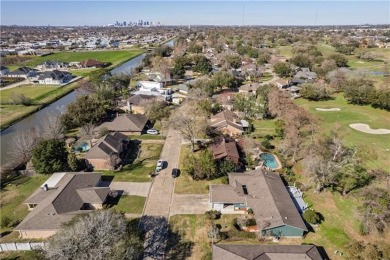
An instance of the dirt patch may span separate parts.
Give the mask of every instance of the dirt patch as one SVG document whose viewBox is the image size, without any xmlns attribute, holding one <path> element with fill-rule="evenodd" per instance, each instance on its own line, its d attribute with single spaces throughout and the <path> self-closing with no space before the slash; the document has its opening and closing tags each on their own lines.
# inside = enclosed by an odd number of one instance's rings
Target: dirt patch
<svg viewBox="0 0 390 260">
<path fill-rule="evenodd" d="M 354 129 L 359 131 L 362 132 L 370 134 L 390 134 L 390 130 L 388 129 L 373 129 L 367 124 L 358 123 L 354 124 L 350 124 L 349 126 Z"/>
<path fill-rule="evenodd" d="M 317 111 L 330 112 L 339 111 L 342 109 L 338 108 L 316 108 Z"/>
</svg>

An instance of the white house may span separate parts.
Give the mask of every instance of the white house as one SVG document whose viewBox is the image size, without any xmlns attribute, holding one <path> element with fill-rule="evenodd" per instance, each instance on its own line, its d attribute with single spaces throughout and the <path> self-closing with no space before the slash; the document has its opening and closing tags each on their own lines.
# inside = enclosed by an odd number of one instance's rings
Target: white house
<svg viewBox="0 0 390 260">
<path fill-rule="evenodd" d="M 148 81 L 139 81 L 137 84 L 138 88 L 139 86 L 139 91 L 158 91 L 163 88 L 163 84 L 158 82 Z"/>
<path fill-rule="evenodd" d="M 67 72 L 56 70 L 52 70 L 54 71 L 46 71 L 40 74 L 38 78 L 39 85 L 40 84 L 55 85 L 59 85 L 67 82 L 72 79 L 73 75 Z"/>
</svg>

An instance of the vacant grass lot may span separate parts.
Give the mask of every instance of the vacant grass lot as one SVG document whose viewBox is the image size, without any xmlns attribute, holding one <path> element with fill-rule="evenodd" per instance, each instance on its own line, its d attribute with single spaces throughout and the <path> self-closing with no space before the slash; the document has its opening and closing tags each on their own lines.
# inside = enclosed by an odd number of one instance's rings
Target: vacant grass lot
<svg viewBox="0 0 390 260">
<path fill-rule="evenodd" d="M 114 181 L 120 181 L 143 182 L 150 182 L 151 180 L 150 174 L 154 172 L 156 165 L 158 159 L 159 159 L 163 144 L 149 144 L 138 141 L 137 147 L 129 154 L 129 162 L 123 166 L 122 170 L 117 172 L 109 171 L 102 171 L 103 175 L 107 175 L 114 176 Z M 138 153 L 139 153 L 139 158 L 135 159 Z M 97 170 L 95 171 L 102 172 Z"/>
<path fill-rule="evenodd" d="M 142 214 L 143 209 L 146 199 L 145 197 L 137 196 L 124 195 L 120 197 L 118 204 L 111 208 L 115 209 L 120 212 L 136 214 Z"/>
<path fill-rule="evenodd" d="M 348 104 L 341 94 L 336 95 L 334 100 L 316 102 L 303 99 L 299 99 L 295 100 L 295 103 L 305 108 L 318 119 L 318 130 L 322 133 L 326 134 L 340 126 L 338 132 L 347 145 L 364 147 L 375 154 L 364 162 L 369 168 L 375 168 L 390 169 L 390 135 L 377 135 L 360 132 L 349 127 L 349 124 L 354 123 L 363 123 L 368 124 L 373 128 L 385 128 L 390 129 L 390 112 L 384 111 L 386 110 L 375 109 L 370 106 L 359 106 Z M 341 111 L 331 112 L 324 112 L 315 110 L 315 108 L 341 108 Z"/>
<path fill-rule="evenodd" d="M 209 191 L 209 184 L 222 184 L 225 178 L 223 177 L 212 180 L 193 180 L 192 178 L 185 169 L 185 161 L 186 155 L 190 153 L 191 149 L 189 145 L 182 145 L 180 154 L 179 167 L 181 171 L 180 176 L 176 180 L 175 189 L 175 193 L 182 194 L 207 194 Z"/>
<path fill-rule="evenodd" d="M 60 88 L 59 86 L 51 85 L 35 85 L 29 84 L 31 85 L 23 85 L 18 87 L 12 88 L 11 89 L 1 90 L 0 94 L 0 100 L 1 104 L 7 104 L 12 103 L 12 99 L 11 99 L 13 95 L 18 95 L 22 94 L 27 97 L 32 99 L 33 100 L 39 99 L 40 97 L 49 93 L 58 88 Z"/>
<path fill-rule="evenodd" d="M 4 180 L 1 184 L 0 198 L 1 206 L 1 212 L 0 216 L 2 221 L 0 232 L 1 233 L 7 232 L 12 230 L 12 228 L 22 221 L 24 217 L 28 214 L 27 206 L 22 203 L 38 188 L 48 179 L 49 175 L 40 175 L 40 174 L 32 177 L 20 176 Z M 12 224 L 8 226 L 3 226 L 3 219 L 9 218 Z M 2 241 L 8 237 L 6 236 L 1 238 L 0 237 L 0 241 Z"/>
<path fill-rule="evenodd" d="M 33 99 L 33 105 L 29 106 L 19 105 L 1 105 L 0 113 L 1 123 L 1 130 L 7 127 L 14 122 L 30 114 L 34 111 L 38 110 L 42 105 L 49 104 L 53 102 L 59 98 L 65 95 L 78 87 L 78 81 L 62 87 L 50 87 L 50 92 L 46 86 L 38 87 L 35 86 L 31 87 L 26 87 L 22 86 L 15 88 L 5 90 L 1 90 L 0 94 L 1 98 L 1 104 L 3 101 L 3 97 L 6 101 L 8 95 L 8 100 L 12 93 L 16 93 L 23 94 Z"/>
<path fill-rule="evenodd" d="M 178 233 L 181 238 L 181 242 L 192 242 L 192 248 L 191 252 L 188 252 L 189 257 L 186 259 L 211 259 L 212 254 L 211 251 L 211 240 L 208 236 L 208 234 L 211 222 L 205 215 L 175 215 L 170 218 L 170 223 L 172 230 Z M 232 226 L 233 219 L 237 217 L 237 215 L 222 215 L 221 218 L 213 221 L 216 224 L 220 224 L 222 228 L 220 232 L 227 232 L 229 237 L 228 239 L 223 241 L 223 243 L 228 243 L 230 242 L 251 244 L 258 243 L 256 239 L 256 235 L 257 234 L 237 231 L 235 227 Z M 217 239 L 213 242 L 219 242 Z"/>
<path fill-rule="evenodd" d="M 31 60 L 27 61 L 19 66 L 29 66 L 34 67 L 42 63 L 47 60 L 53 60 L 67 62 L 79 62 L 88 59 L 96 59 L 102 62 L 111 62 L 113 66 L 117 65 L 134 57 L 142 53 L 142 50 L 135 49 L 133 50 L 122 50 L 114 51 L 116 50 L 104 51 L 92 51 L 70 52 L 60 52 L 45 56 L 41 57 L 36 57 Z"/>
</svg>

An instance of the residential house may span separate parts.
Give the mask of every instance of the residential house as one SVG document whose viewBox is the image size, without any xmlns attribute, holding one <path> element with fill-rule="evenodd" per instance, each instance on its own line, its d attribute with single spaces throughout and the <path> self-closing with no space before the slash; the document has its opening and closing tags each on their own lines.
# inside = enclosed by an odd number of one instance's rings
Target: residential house
<svg viewBox="0 0 390 260">
<path fill-rule="evenodd" d="M 39 74 L 38 79 L 39 84 L 58 85 L 64 84 L 65 83 L 71 80 L 73 77 L 71 73 L 64 71 L 55 70 L 51 71 L 45 71 Z"/>
<path fill-rule="evenodd" d="M 255 95 L 258 88 L 259 90 L 260 86 L 261 88 L 260 83 L 249 83 L 244 85 L 243 85 L 239 87 L 239 93 L 251 94 Z"/>
<path fill-rule="evenodd" d="M 28 78 L 33 77 L 37 75 L 37 70 L 27 67 L 21 67 L 13 71 L 7 73 L 7 77 L 11 77 Z"/>
<path fill-rule="evenodd" d="M 189 88 L 187 84 L 182 84 L 178 85 L 176 89 L 177 89 L 177 91 L 183 94 L 188 95 L 189 91 Z"/>
<path fill-rule="evenodd" d="M 279 79 L 275 81 L 275 85 L 280 89 L 284 89 L 289 87 L 289 84 L 287 80 L 281 79 Z"/>
<path fill-rule="evenodd" d="M 126 154 L 129 141 L 128 137 L 118 132 L 113 132 L 106 135 L 99 139 L 95 145 L 87 152 L 84 158 L 89 166 L 94 169 L 103 170 L 113 170 L 122 163 L 122 159 Z"/>
<path fill-rule="evenodd" d="M 179 93 L 174 93 L 170 96 L 172 96 L 172 103 L 179 105 L 180 104 L 188 97 Z"/>
<path fill-rule="evenodd" d="M 69 64 L 65 62 L 58 61 L 54 61 L 48 60 L 43 63 L 37 66 L 37 69 L 45 71 L 46 70 L 53 70 L 64 69 L 69 67 Z"/>
<path fill-rule="evenodd" d="M 210 185 L 210 201 L 214 210 L 223 210 L 229 206 L 235 210 L 246 210 L 250 208 L 253 210 L 258 230 L 264 236 L 268 236 L 279 237 L 283 236 L 288 237 L 302 237 L 308 230 L 302 218 L 294 204 L 279 174 L 258 169 L 250 172 L 240 173 L 229 173 L 229 185 Z"/>
<path fill-rule="evenodd" d="M 110 132 L 119 132 L 126 135 L 141 135 L 148 123 L 148 119 L 145 115 L 137 114 L 124 114 L 117 116 L 112 122 L 106 122 L 102 124 L 95 129 L 95 131 L 99 131 L 103 128 L 107 128 Z"/>
<path fill-rule="evenodd" d="M 302 79 L 306 81 L 304 82 L 315 81 L 317 78 L 317 74 L 315 72 L 311 72 L 309 68 L 302 68 L 295 74 L 294 78 L 298 79 Z"/>
<path fill-rule="evenodd" d="M 132 96 L 126 100 L 122 101 L 119 105 L 121 109 L 127 112 L 127 111 L 133 114 L 145 114 L 145 110 L 148 105 L 157 101 L 159 97 L 151 95 L 138 94 Z"/>
<path fill-rule="evenodd" d="M 81 61 L 79 64 L 80 67 L 85 68 L 100 68 L 104 67 L 108 65 L 109 64 L 98 61 L 95 59 L 96 60 L 90 59 L 86 59 L 88 60 Z"/>
<path fill-rule="evenodd" d="M 250 244 L 223 244 L 219 243 L 217 244 L 213 244 L 212 253 L 213 253 L 212 258 L 214 260 L 277 260 L 285 259 L 294 260 L 322 260 L 324 259 L 321 255 L 318 249 L 315 245 L 280 245 L 262 244 L 258 245 Z"/>
<path fill-rule="evenodd" d="M 150 72 L 146 74 L 149 80 L 151 80 L 155 82 L 166 84 L 171 83 L 172 81 L 170 74 L 163 74 L 159 72 Z"/>
<path fill-rule="evenodd" d="M 211 116 L 209 123 L 210 127 L 223 133 L 231 136 L 242 135 L 244 131 L 241 121 L 235 113 L 229 110 L 225 110 L 221 112 Z"/>
<path fill-rule="evenodd" d="M 20 238 L 26 239 L 37 238 L 47 238 L 53 235 L 62 228 L 62 225 L 67 222 L 80 213 L 88 213 L 96 209 L 101 209 L 109 193 L 109 187 L 99 187 L 101 179 L 101 173 L 96 173 L 62 172 L 60 173 L 55 173 L 37 190 L 24 202 L 31 211 L 14 230 L 19 232 Z"/>
<path fill-rule="evenodd" d="M 237 148 L 236 142 L 232 139 L 231 140 L 226 138 L 220 138 L 218 141 L 210 146 L 210 150 L 212 151 L 214 160 L 221 160 L 226 159 L 224 160 L 229 160 L 235 164 L 235 165 L 239 165 L 240 157 Z"/>
<path fill-rule="evenodd" d="M 221 104 L 222 107 L 228 110 L 232 110 L 233 108 L 233 102 L 235 94 L 236 93 L 230 92 L 224 92 L 224 93 L 213 95 L 212 98 L 214 100 L 218 103 Z"/>
<path fill-rule="evenodd" d="M 7 67 L 3 66 L 1 66 L 0 71 L 0 76 L 6 76 L 9 71 L 9 69 Z"/>
</svg>

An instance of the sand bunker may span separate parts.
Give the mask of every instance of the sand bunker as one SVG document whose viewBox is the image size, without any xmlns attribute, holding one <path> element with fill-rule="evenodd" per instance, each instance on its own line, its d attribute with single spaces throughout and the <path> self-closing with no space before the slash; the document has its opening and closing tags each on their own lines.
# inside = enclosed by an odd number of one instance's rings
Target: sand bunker
<svg viewBox="0 0 390 260">
<path fill-rule="evenodd" d="M 390 134 L 390 130 L 388 129 L 371 129 L 369 125 L 367 124 L 358 123 L 354 124 L 350 124 L 349 126 L 354 129 L 365 133 L 374 134 Z"/>
<path fill-rule="evenodd" d="M 325 108 L 316 108 L 316 110 L 321 111 L 328 112 L 335 111 L 339 111 L 342 109 L 338 108 L 327 108 L 329 109 Z"/>
</svg>

